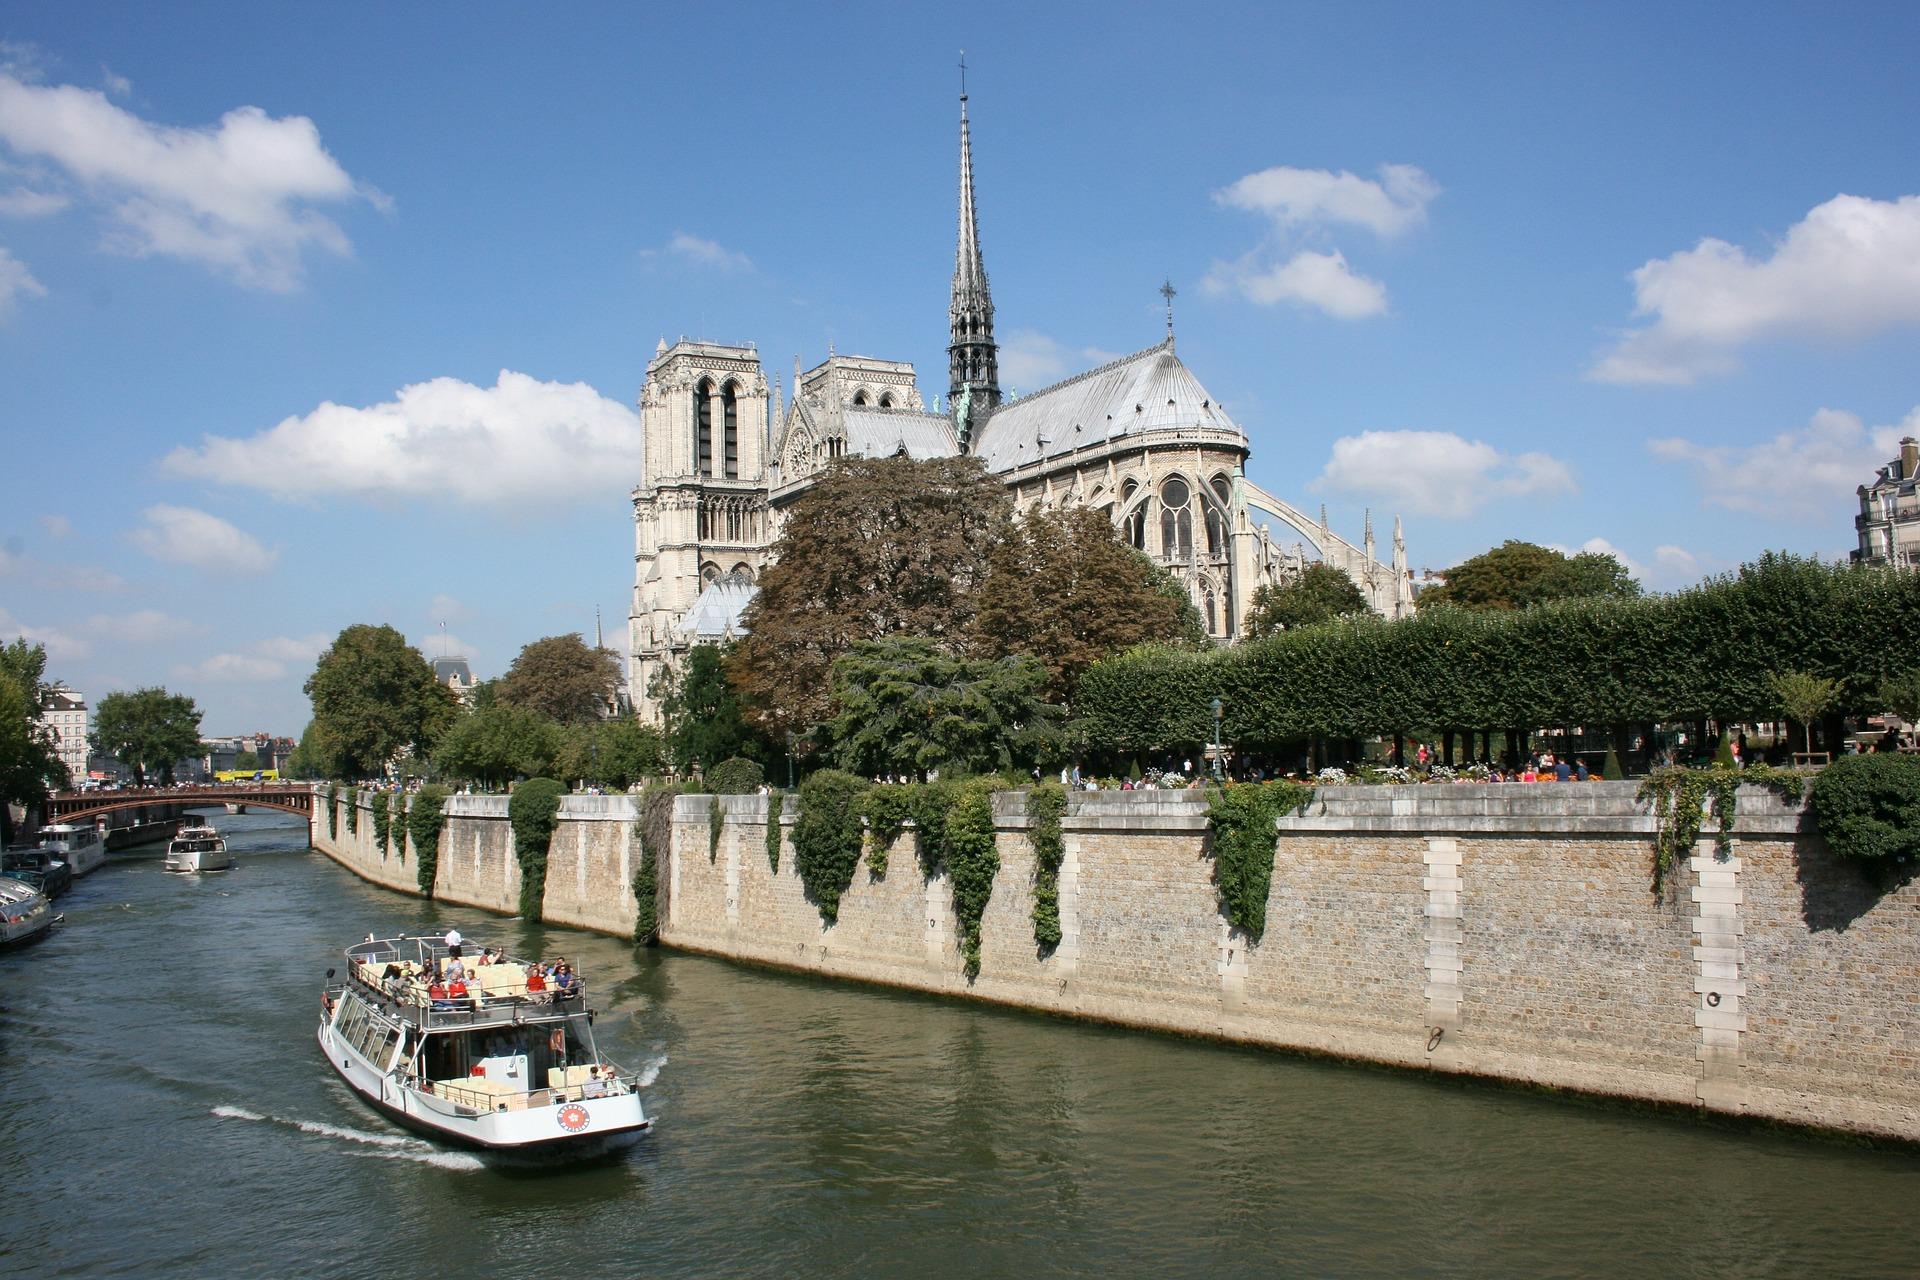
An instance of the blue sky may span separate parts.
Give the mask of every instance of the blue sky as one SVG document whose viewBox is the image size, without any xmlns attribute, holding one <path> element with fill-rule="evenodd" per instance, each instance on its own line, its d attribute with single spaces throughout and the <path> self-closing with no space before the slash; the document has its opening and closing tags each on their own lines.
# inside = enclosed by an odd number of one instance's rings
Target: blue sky
<svg viewBox="0 0 1920 1280">
<path fill-rule="evenodd" d="M 1836 555 L 1852 546 L 1853 491 L 1920 422 L 1920 95 L 1911 72 L 1920 7 L 1735 5 L 843 6 L 508 7 L 248 5 L 12 6 L 0 27 L 0 631 L 47 642 L 53 672 L 90 695 L 157 682 L 197 698 L 209 733 L 301 730 L 312 657 L 345 624 L 389 621 L 434 653 L 441 627 L 482 676 L 499 673 L 526 641 L 568 630 L 622 636 L 632 575 L 628 492 L 640 469 L 634 399 L 660 336 L 757 343 L 773 376 L 836 351 L 914 360 L 929 398 L 943 389 L 954 204 L 956 58 L 967 49 L 983 247 L 994 287 L 1005 382 L 1025 391 L 1161 337 L 1161 279 L 1175 282 L 1180 353 L 1252 437 L 1252 479 L 1356 537 L 1369 508 L 1383 537 L 1401 514 L 1413 565 L 1441 568 L 1509 537 L 1618 550 L 1654 589 L 1678 587 L 1774 547 Z"/>
</svg>

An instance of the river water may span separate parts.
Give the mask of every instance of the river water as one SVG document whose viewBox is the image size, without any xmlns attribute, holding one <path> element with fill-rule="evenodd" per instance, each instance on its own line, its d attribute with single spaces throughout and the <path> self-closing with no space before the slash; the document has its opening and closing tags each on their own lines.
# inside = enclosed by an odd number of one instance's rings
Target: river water
<svg viewBox="0 0 1920 1280">
<path fill-rule="evenodd" d="M 1102 1028 L 751 969 L 427 903 L 365 885 L 305 847 L 305 830 L 280 816 L 218 816 L 240 861 L 230 874 L 197 878 L 162 874 L 157 849 L 117 857 L 61 901 L 68 922 L 42 944 L 0 956 L 1 1276 L 320 1276 L 529 1280 L 549 1276 L 1692 1276 L 1920 1276 L 1920 1239 L 1904 1223 L 1920 1187 L 1920 1156 L 1717 1127 L 1505 1091 Z M 629 1149 L 585 1167 L 555 1167 L 446 1150 L 387 1124 L 338 1084 L 312 1040 L 322 973 L 362 934 L 448 928 L 481 942 L 579 961 L 591 983 L 603 1050 L 653 1076 L 646 1101 L 659 1126 Z"/>
</svg>

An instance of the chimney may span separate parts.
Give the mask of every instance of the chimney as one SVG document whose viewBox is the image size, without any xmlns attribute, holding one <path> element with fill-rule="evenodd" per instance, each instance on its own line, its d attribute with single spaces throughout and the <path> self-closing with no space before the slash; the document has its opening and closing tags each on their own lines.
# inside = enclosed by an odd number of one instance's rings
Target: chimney
<svg viewBox="0 0 1920 1280">
<path fill-rule="evenodd" d="M 1912 480 L 1920 467 L 1920 443 L 1917 443 L 1914 437 L 1908 436 L 1900 441 L 1901 479 Z"/>
</svg>

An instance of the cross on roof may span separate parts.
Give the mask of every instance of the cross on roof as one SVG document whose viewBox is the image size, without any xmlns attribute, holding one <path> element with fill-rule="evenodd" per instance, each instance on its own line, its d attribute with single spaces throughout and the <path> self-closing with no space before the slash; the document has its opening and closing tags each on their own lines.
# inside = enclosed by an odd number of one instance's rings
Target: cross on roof
<svg viewBox="0 0 1920 1280">
<path fill-rule="evenodd" d="M 1173 336 L 1173 299 L 1177 295 L 1177 291 L 1168 278 L 1163 284 L 1158 291 L 1165 300 L 1167 312 L 1167 332 L 1170 340 Z"/>
</svg>

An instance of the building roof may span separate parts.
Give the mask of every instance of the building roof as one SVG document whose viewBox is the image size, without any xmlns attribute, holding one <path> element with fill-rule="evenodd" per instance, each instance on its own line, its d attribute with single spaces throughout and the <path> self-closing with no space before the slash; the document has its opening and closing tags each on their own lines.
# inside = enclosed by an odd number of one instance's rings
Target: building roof
<svg viewBox="0 0 1920 1280">
<path fill-rule="evenodd" d="M 717 642 L 744 634 L 742 615 L 757 591 L 751 583 L 729 576 L 710 582 L 692 605 L 673 626 L 678 637 L 693 643 Z"/>
<path fill-rule="evenodd" d="M 1199 427 L 1231 432 L 1244 440 L 1244 432 L 1222 409 L 1175 353 L 1170 340 L 997 407 L 978 430 L 974 451 L 994 473 L 1006 472 L 1087 447 L 1154 430 Z"/>
<path fill-rule="evenodd" d="M 433 672 L 436 680 L 445 683 L 456 677 L 463 684 L 474 684 L 474 680 L 465 657 L 439 657 L 431 660 Z"/>
<path fill-rule="evenodd" d="M 890 457 L 904 450 L 915 461 L 952 456 L 959 452 L 951 424 L 944 415 L 920 411 L 863 407 L 845 407 L 842 416 L 848 453 L 871 458 Z"/>
</svg>

